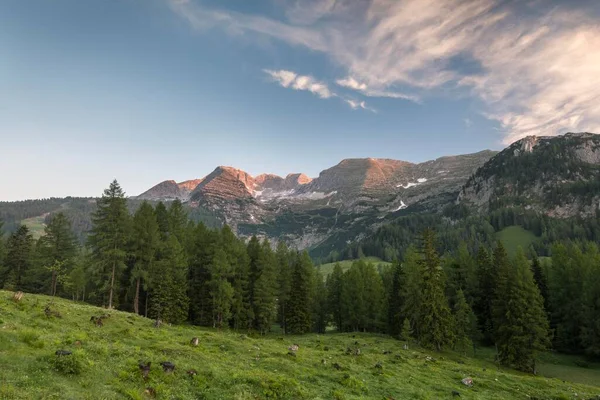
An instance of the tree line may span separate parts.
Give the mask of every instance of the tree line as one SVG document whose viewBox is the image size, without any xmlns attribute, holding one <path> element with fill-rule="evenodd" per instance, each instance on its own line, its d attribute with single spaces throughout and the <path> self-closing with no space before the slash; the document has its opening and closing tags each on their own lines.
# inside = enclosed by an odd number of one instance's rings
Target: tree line
<svg viewBox="0 0 600 400">
<path fill-rule="evenodd" d="M 246 241 L 236 237 L 229 227 L 212 229 L 190 220 L 180 201 L 155 205 L 145 202 L 132 214 L 128 211 L 125 195 L 115 180 L 98 201 L 86 245 L 81 247 L 72 232 L 69 219 L 59 212 L 47 223 L 44 236 L 35 242 L 25 226 L 21 226 L 7 238 L 0 240 L 0 286 L 6 289 L 63 296 L 111 308 L 117 308 L 173 323 L 184 323 L 266 333 L 278 325 L 284 333 L 325 332 L 331 327 L 344 332 L 359 331 L 385 333 L 436 350 L 450 348 L 463 353 L 472 353 L 477 345 L 496 345 L 499 363 L 528 371 L 535 371 L 536 352 L 552 347 L 561 351 L 600 356 L 600 284 L 600 252 L 596 243 L 555 243 L 551 248 L 551 256 L 540 260 L 532 249 L 509 257 L 501 243 L 487 245 L 462 241 L 454 250 L 440 253 L 439 241 L 433 230 L 425 229 L 391 266 L 378 266 L 358 259 L 345 271 L 339 263 L 325 280 L 307 253 L 290 249 L 283 243 L 275 244 L 253 237 Z"/>
</svg>

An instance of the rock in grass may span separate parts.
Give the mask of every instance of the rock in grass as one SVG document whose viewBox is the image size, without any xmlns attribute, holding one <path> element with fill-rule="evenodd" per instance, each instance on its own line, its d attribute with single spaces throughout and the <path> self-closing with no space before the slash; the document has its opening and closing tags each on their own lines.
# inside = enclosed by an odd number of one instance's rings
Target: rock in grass
<svg viewBox="0 0 600 400">
<path fill-rule="evenodd" d="M 452 392 L 452 396 L 455 397 L 460 397 L 460 393 L 458 391 L 454 390 Z"/>
<path fill-rule="evenodd" d="M 63 350 L 57 350 L 55 353 L 55 355 L 60 356 L 67 356 L 72 354 L 72 352 L 71 351 Z"/>
<path fill-rule="evenodd" d="M 461 382 L 465 385 L 470 387 L 473 386 L 473 379 L 469 377 L 463 378 Z"/>
<path fill-rule="evenodd" d="M 19 291 L 18 291 L 14 293 L 13 297 L 13 301 L 18 302 L 20 302 L 23 297 L 23 292 Z"/>
<path fill-rule="evenodd" d="M 160 364 L 163 368 L 164 372 L 173 372 L 175 368 L 175 366 L 172 362 L 166 361 L 165 362 L 161 362 Z"/>
<path fill-rule="evenodd" d="M 288 349 L 290 352 L 294 352 L 294 353 L 298 351 L 299 347 L 299 345 L 295 344 L 294 344 L 290 346 L 289 345 Z"/>
<path fill-rule="evenodd" d="M 195 337 L 191 339 L 190 344 L 193 346 L 198 346 L 199 344 L 199 338 L 197 337 Z"/>
<path fill-rule="evenodd" d="M 198 375 L 198 372 L 194 369 L 189 369 L 187 372 L 188 375 L 192 377 Z"/>
</svg>

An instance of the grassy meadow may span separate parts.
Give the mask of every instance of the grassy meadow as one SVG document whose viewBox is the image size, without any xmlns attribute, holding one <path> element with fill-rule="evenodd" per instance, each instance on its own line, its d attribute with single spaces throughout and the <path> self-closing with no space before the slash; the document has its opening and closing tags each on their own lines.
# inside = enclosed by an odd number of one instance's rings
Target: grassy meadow
<svg viewBox="0 0 600 400">
<path fill-rule="evenodd" d="M 332 273 L 336 263 L 338 263 L 341 265 L 343 272 L 350 268 L 353 262 L 358 260 L 343 260 L 338 262 L 322 264 L 318 267 L 320 271 L 324 278 L 325 278 Z M 384 261 L 377 257 L 365 257 L 363 260 L 367 262 L 372 263 L 376 266 L 380 265 L 390 265 L 392 263 Z"/>
<path fill-rule="evenodd" d="M 62 299 L 26 294 L 20 302 L 11 301 L 12 292 L 0 291 L 0 399 L 319 399 L 451 399 L 455 390 L 464 399 L 587 399 L 600 394 L 600 371 L 592 368 L 578 368 L 591 374 L 586 384 L 578 382 L 577 373 L 570 371 L 574 380 L 538 377 L 498 368 L 493 364 L 491 352 L 479 352 L 479 358 L 469 358 L 450 352 L 439 354 L 412 346 L 407 350 L 403 349 L 403 343 L 383 335 L 367 334 L 338 334 L 293 336 L 271 335 L 263 337 L 236 332 L 186 326 L 164 326 L 155 329 L 151 320 L 125 312 L 107 310 Z M 152 361 L 148 380 L 143 379 L 138 363 Z M 102 327 L 96 327 L 89 318 L 109 313 Z M 165 360 L 176 365 L 174 373 L 164 373 L 160 365 Z M 461 379 L 471 377 L 475 384 L 471 387 L 463 386 Z M 298 344 L 299 348 L 295 355 L 288 355 L 288 346 Z M 72 355 L 56 356 L 57 349 L 71 351 Z M 49 303 L 52 312 L 60 314 L 47 316 L 43 310 Z M 192 337 L 199 337 L 199 347 L 189 344 Z M 348 350 L 360 349 L 360 355 L 346 354 Z M 187 370 L 195 370 L 197 375 L 188 375 Z M 557 373 L 548 368 L 550 375 Z"/>
</svg>

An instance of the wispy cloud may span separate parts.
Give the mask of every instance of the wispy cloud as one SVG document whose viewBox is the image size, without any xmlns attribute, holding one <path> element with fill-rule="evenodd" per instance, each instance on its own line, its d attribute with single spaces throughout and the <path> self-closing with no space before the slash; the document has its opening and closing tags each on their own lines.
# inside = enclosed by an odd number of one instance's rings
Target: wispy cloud
<svg viewBox="0 0 600 400">
<path fill-rule="evenodd" d="M 357 101 L 350 99 L 342 99 L 353 109 L 363 109 L 376 113 L 378 112 L 374 109 L 366 105 L 365 101 Z"/>
<path fill-rule="evenodd" d="M 600 26 L 597 22 L 600 9 L 576 9 L 575 1 L 561 4 L 535 1 L 507 2 L 495 0 L 367 0 L 359 2 L 347 0 L 310 0 L 311 5 L 304 15 L 298 0 L 284 1 L 288 23 L 259 16 L 209 9 L 195 5 L 193 1 L 169 0 L 174 10 L 198 29 L 221 28 L 233 34 L 255 34 L 269 37 L 326 54 L 347 73 L 335 83 L 365 96 L 397 98 L 415 101 L 441 92 L 460 95 L 468 93 L 482 100 L 484 115 L 498 122 L 504 133 L 503 141 L 507 143 L 528 135 L 550 135 L 573 131 L 600 131 L 600 50 Z M 461 62 L 467 61 L 477 68 L 461 68 Z"/>
<path fill-rule="evenodd" d="M 377 112 L 372 108 L 367 106 L 364 101 L 356 101 L 335 93 L 331 91 L 326 83 L 318 80 L 311 76 L 305 75 L 300 75 L 295 72 L 287 70 L 275 70 L 265 69 L 263 70 L 271 79 L 271 80 L 283 87 L 301 91 L 307 91 L 314 94 L 322 99 L 327 99 L 333 97 L 338 97 L 353 109 L 362 109 L 374 112 Z"/>
<path fill-rule="evenodd" d="M 285 70 L 274 71 L 274 70 L 265 69 L 264 72 L 270 76 L 275 81 L 279 83 L 282 87 L 289 88 L 296 90 L 308 91 L 316 95 L 321 98 L 326 99 L 333 96 L 326 83 L 318 81 L 310 76 L 299 75 L 294 72 Z"/>
<path fill-rule="evenodd" d="M 369 88 L 366 83 L 362 82 L 358 82 L 355 78 L 351 77 L 336 80 L 336 84 L 343 87 L 357 91 L 368 97 L 384 97 L 391 98 L 409 100 L 420 104 L 420 100 L 418 96 L 412 95 L 386 90 Z"/>
</svg>

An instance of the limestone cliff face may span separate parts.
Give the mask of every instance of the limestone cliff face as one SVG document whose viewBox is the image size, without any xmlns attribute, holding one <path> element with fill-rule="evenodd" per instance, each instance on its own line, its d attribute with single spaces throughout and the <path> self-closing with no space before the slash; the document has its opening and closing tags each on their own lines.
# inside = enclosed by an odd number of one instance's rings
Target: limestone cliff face
<svg viewBox="0 0 600 400">
<path fill-rule="evenodd" d="M 595 214 L 600 202 L 600 136 L 589 133 L 568 133 L 561 136 L 526 137 L 514 143 L 494 157 L 474 174 L 463 187 L 457 201 L 473 206 L 481 212 L 514 204 L 545 213 L 550 216 L 563 218 L 576 216 L 587 217 Z"/>
</svg>

